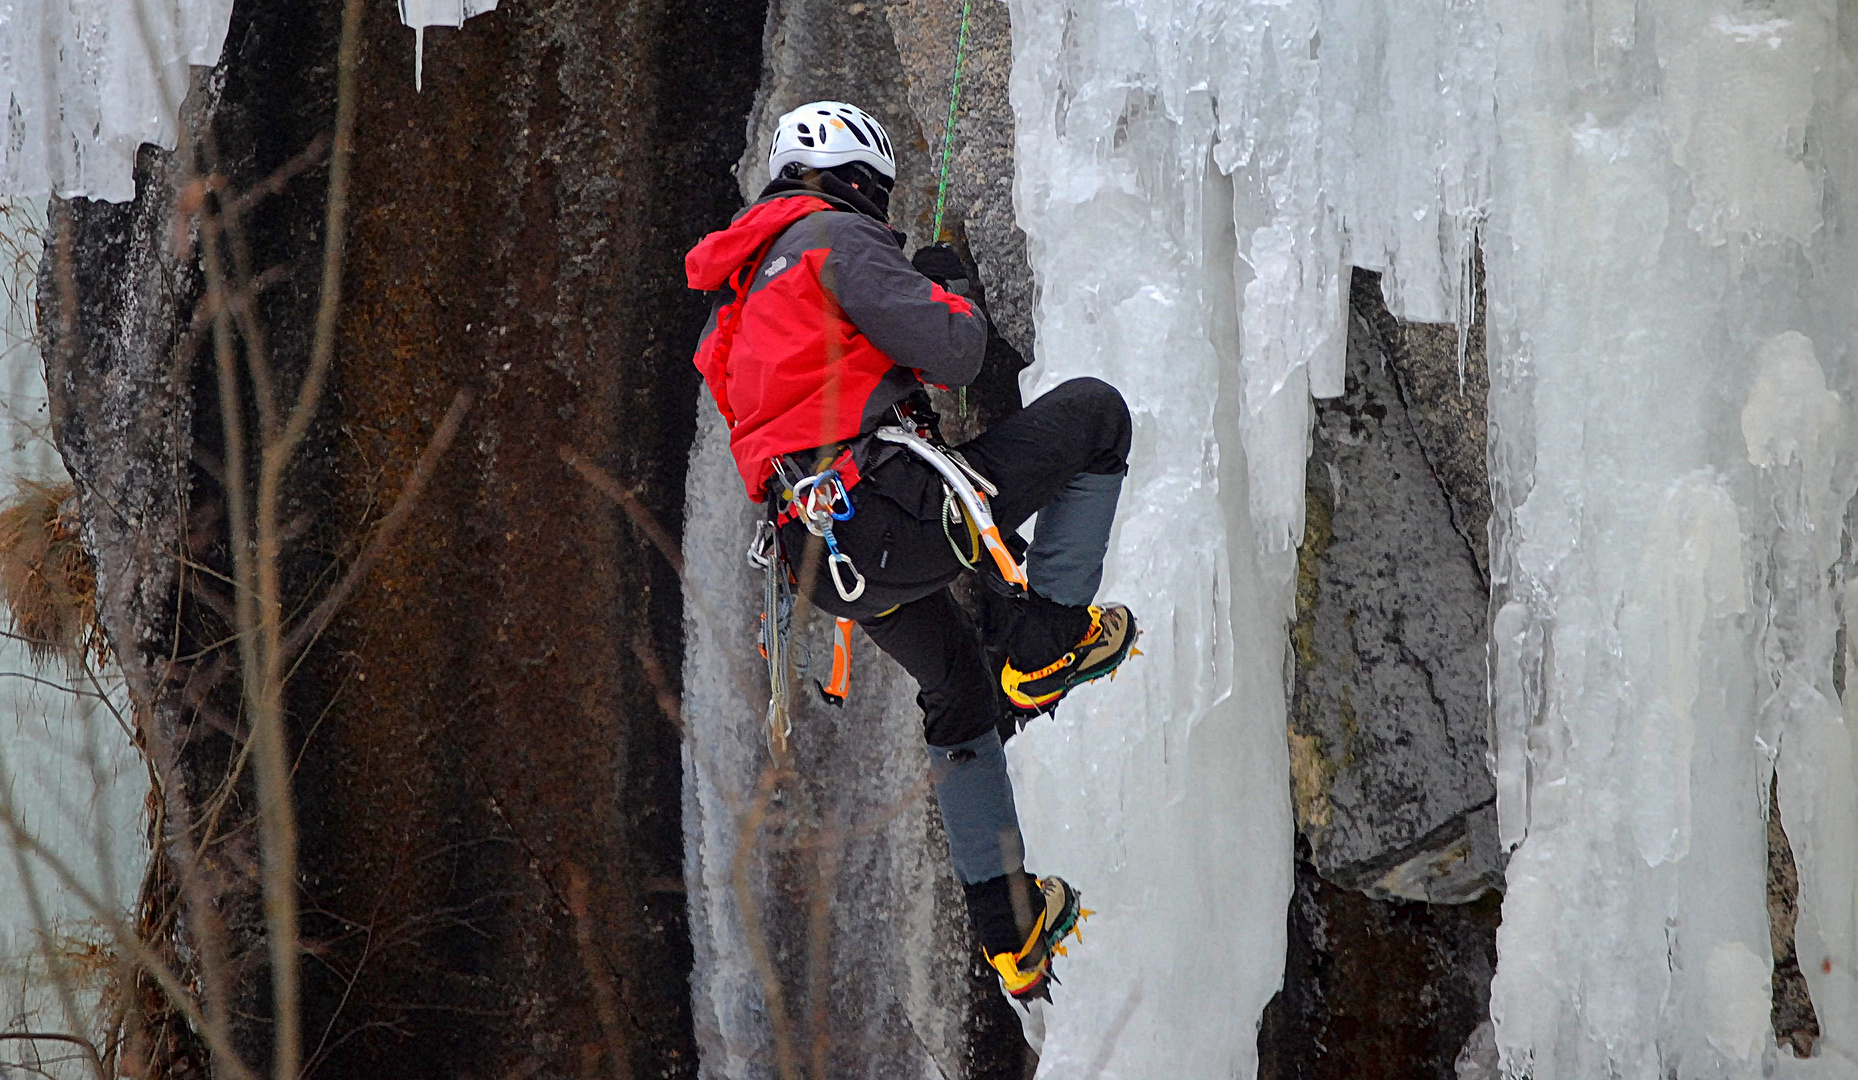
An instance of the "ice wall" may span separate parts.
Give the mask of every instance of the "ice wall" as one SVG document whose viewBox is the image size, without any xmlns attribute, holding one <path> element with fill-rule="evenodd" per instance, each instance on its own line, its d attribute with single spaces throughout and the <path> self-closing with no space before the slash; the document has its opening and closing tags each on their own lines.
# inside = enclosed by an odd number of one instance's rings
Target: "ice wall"
<svg viewBox="0 0 1858 1080">
<path fill-rule="evenodd" d="M 1852 751 L 1835 674 L 1846 510 L 1854 485 L 1851 419 L 1854 255 L 1850 213 L 1858 121 L 1849 50 L 1853 9 L 1827 0 L 1662 0 L 1588 5 L 1496 0 L 1498 136 L 1488 233 L 1494 531 L 1496 741 L 1501 827 L 1513 851 L 1492 1008 L 1506 1069 L 1539 1077 L 1750 1077 L 1804 1068 L 1778 1058 L 1771 1034 L 1764 821 L 1771 759 L 1777 764 L 1782 821 L 1802 871 L 1798 949 L 1822 1028 L 1816 1074 L 1855 1076 Z"/>
<path fill-rule="evenodd" d="M 125 201 L 134 197 L 133 169 L 136 150 L 146 141 L 171 149 L 176 145 L 179 104 L 187 89 L 189 64 L 215 65 L 228 28 L 232 0 L 7 0 L 0 4 L 0 95 L 6 102 L 5 139 L 0 141 L 0 196 L 57 194 Z"/>
<path fill-rule="evenodd" d="M 58 665 L 37 665 L 19 641 L 0 638 L 0 812 L 12 814 L 41 843 L 54 852 L 86 892 L 130 910 L 148 857 L 143 809 L 149 777 L 113 710 L 127 710 L 118 680 L 106 675 L 95 683 Z M 63 885 L 55 868 L 10 843 L 11 831 L 0 824 L 0 1030 L 66 1032 L 97 1038 L 102 1019 L 93 1012 L 111 972 L 107 966 L 68 963 L 94 947 L 110 948 L 109 936 L 80 896 Z M 47 393 L 38 351 L 31 338 L 31 303 L 44 205 L 20 202 L 0 210 L 0 394 L 0 491 L 9 496 L 17 482 L 55 482 L 64 472 L 50 438 Z M 69 1044 L 29 1040 L 0 1041 L 0 1076 L 37 1069 L 55 1078 L 95 1075 Z"/>
<path fill-rule="evenodd" d="M 1033 856 L 1109 902 L 1108 947 L 1080 949 L 1070 1001 L 1050 1015 L 1045 1076 L 1107 1063 L 1106 1075 L 1223 1075 L 1244 1069 L 1243 1038 L 1206 1038 L 1202 1006 L 1246 1036 L 1277 975 L 1264 943 L 1283 924 L 1278 670 L 1285 583 L 1270 554 L 1300 538 L 1309 398 L 1341 389 L 1344 263 L 1383 269 L 1390 307 L 1405 319 L 1465 321 L 1469 256 L 1481 227 L 1490 285 L 1495 740 L 1502 832 L 1513 849 L 1493 1006 L 1505 1071 L 1514 1076 L 1748 1076 L 1804 1069 L 1854 1076 L 1858 819 L 1842 676 L 1858 655 L 1839 658 L 1853 462 L 1854 247 L 1849 219 L 1858 101 L 1852 82 L 1853 9 L 1825 0 L 1254 2 L 1015 0 L 1018 207 L 1040 288 L 1037 388 L 1086 372 L 1123 385 L 1138 414 L 1136 459 L 1106 591 L 1132 602 L 1150 628 L 1149 654 L 1113 689 L 1080 695 L 1059 724 L 1030 732 L 1016 750 Z M 1763 817 L 1774 762 L 1784 823 L 1802 872 L 1798 945 L 1825 1037 L 1811 1066 L 1778 1059 L 1771 1036 Z M 1216 857 L 1195 847 L 1225 829 Z"/>
</svg>

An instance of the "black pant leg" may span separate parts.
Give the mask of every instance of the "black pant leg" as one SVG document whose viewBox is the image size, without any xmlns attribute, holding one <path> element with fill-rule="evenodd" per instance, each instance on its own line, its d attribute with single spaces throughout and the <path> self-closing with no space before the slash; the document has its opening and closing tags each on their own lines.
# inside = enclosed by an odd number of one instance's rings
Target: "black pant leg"
<svg viewBox="0 0 1858 1080">
<path fill-rule="evenodd" d="M 999 489 L 999 495 L 990 500 L 993 517 L 1004 534 L 1015 529 L 1054 498 L 1079 474 L 1124 474 L 1132 438 L 1132 421 L 1122 395 L 1110 384 L 1094 378 L 1078 378 L 1063 383 L 961 447 L 962 454 Z"/>
<path fill-rule="evenodd" d="M 963 743 L 993 729 L 1003 710 L 995 679 L 990 675 L 983 656 L 980 637 L 971 620 L 946 587 L 903 605 L 889 615 L 861 620 L 860 625 L 877 646 L 898 662 L 919 684 L 918 702 L 924 711 L 925 739 L 930 746 L 945 747 Z"/>
</svg>

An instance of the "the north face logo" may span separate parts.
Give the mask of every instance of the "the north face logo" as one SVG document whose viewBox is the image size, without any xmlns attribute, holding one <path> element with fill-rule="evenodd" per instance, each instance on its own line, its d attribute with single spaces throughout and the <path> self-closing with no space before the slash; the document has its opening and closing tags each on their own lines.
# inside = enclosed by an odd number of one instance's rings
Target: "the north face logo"
<svg viewBox="0 0 1858 1080">
<path fill-rule="evenodd" d="M 785 255 L 777 258 L 764 269 L 763 276 L 767 278 L 771 278 L 779 273 L 788 266 L 788 261 Z"/>
</svg>

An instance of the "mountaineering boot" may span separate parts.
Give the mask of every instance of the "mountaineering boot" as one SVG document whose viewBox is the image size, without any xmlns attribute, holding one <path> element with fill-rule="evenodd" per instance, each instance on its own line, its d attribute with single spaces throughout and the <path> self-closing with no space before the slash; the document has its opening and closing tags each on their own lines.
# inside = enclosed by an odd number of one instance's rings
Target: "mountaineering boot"
<svg viewBox="0 0 1858 1080">
<path fill-rule="evenodd" d="M 1032 895 L 1031 927 L 1023 945 L 1017 949 L 988 953 L 986 959 L 999 975 L 1006 990 L 1015 1000 L 1026 1001 L 1035 998 L 1050 1000 L 1048 983 L 1056 981 L 1052 974 L 1052 956 L 1066 954 L 1064 939 L 1077 931 L 1078 923 L 1093 913 L 1080 906 L 1078 893 L 1059 877 L 1036 878 L 1037 892 Z"/>
<path fill-rule="evenodd" d="M 1029 672 L 1021 671 L 1009 657 L 1001 672 L 1001 686 L 1012 704 L 1020 710 L 1041 711 L 1054 704 L 1072 688 L 1113 673 L 1130 653 L 1139 634 L 1135 619 L 1127 607 L 1118 604 L 1088 606 L 1089 626 L 1082 639 L 1056 660 Z"/>
</svg>

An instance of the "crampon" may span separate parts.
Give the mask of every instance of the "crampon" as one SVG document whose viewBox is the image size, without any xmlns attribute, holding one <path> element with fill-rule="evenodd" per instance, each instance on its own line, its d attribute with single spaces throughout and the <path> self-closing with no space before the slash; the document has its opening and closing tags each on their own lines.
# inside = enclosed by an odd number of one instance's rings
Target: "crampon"
<svg viewBox="0 0 1858 1080">
<path fill-rule="evenodd" d="M 1068 936 L 1082 942 L 1079 925 L 1094 912 L 1081 907 L 1077 891 L 1055 875 L 1037 879 L 1041 906 L 1025 944 L 1016 952 L 1001 952 L 987 957 L 990 966 L 996 971 L 1009 995 L 1021 1003 L 1035 999 L 1051 1001 L 1049 986 L 1058 982 L 1052 971 L 1052 957 L 1068 955 L 1064 942 Z"/>
<path fill-rule="evenodd" d="M 1091 621 L 1085 637 L 1062 657 L 1043 668 L 1023 673 L 1007 662 L 1001 671 L 1001 686 L 1013 708 L 1023 716 L 1050 711 L 1071 689 L 1107 676 L 1112 677 L 1126 657 L 1142 654 L 1134 646 L 1141 633 L 1129 609 L 1118 603 L 1088 607 Z"/>
</svg>

